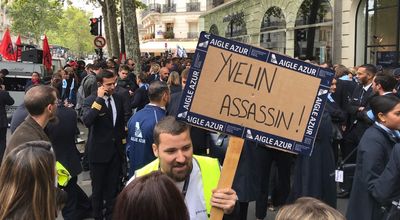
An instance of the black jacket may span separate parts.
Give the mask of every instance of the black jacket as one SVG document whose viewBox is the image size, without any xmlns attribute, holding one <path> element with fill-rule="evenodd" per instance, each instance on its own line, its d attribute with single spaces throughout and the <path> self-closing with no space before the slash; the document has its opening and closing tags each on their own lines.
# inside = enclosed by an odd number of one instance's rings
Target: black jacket
<svg viewBox="0 0 400 220">
<path fill-rule="evenodd" d="M 322 201 L 335 208 L 336 208 L 336 183 L 333 175 L 335 168 L 335 162 L 332 149 L 332 124 L 330 115 L 325 110 L 322 116 L 320 125 L 318 129 L 317 135 L 311 156 L 302 155 L 298 154 L 295 164 L 292 189 L 289 197 L 289 201 L 293 202 L 298 198 L 305 196 L 313 197 Z"/>
<path fill-rule="evenodd" d="M 367 129 L 362 137 L 358 146 L 357 157 L 357 161 L 354 179 L 346 216 L 348 220 L 360 220 L 358 219 L 369 220 L 382 219 L 383 214 L 381 210 L 381 206 L 386 204 L 381 204 L 372 195 L 371 190 L 374 183 L 382 173 L 385 168 L 391 154 L 393 147 L 397 141 L 393 138 L 384 130 L 375 124 Z"/>
<path fill-rule="evenodd" d="M 107 106 L 104 99 L 93 94 L 86 98 L 83 105 L 83 114 L 82 119 L 85 126 L 89 128 L 88 140 L 87 142 L 89 162 L 101 163 L 108 162 L 113 158 L 115 154 L 122 154 L 124 150 L 123 143 L 125 136 L 124 128 L 125 128 L 124 118 L 123 101 L 121 97 L 114 93 L 113 96 L 117 112 L 116 120 L 115 126 L 114 127 L 110 116 L 107 110 Z M 95 108 L 95 106 L 100 106 L 100 109 Z"/>
<path fill-rule="evenodd" d="M 126 125 L 132 114 L 132 109 L 130 105 L 131 97 L 130 97 L 128 89 L 126 89 L 120 86 L 116 86 L 115 89 L 114 93 L 121 97 L 123 102 L 124 115 L 125 125 Z"/>
<path fill-rule="evenodd" d="M 75 137 L 77 126 L 77 116 L 75 110 L 60 105 L 57 109 L 58 122 L 49 122 L 45 129 L 45 133 L 46 132 L 51 142 L 56 156 L 56 160 L 60 162 L 70 173 L 72 177 L 76 176 L 81 173 L 82 169 L 80 161 L 80 156 L 75 144 Z"/>
<path fill-rule="evenodd" d="M 0 127 L 4 128 L 8 127 L 8 123 L 6 111 L 5 106 L 8 105 L 13 105 L 14 103 L 14 99 L 8 94 L 10 93 L 4 90 L 0 90 Z"/>
<path fill-rule="evenodd" d="M 360 85 L 355 88 L 351 97 L 348 104 L 346 104 L 345 109 L 349 116 L 349 123 L 347 127 L 346 134 L 349 137 L 345 137 L 356 141 L 357 142 L 360 140 L 365 131 L 371 124 L 371 122 L 367 115 L 367 111 L 369 110 L 369 100 L 374 94 L 371 85 L 367 91 L 362 91 L 364 90 L 362 85 Z M 358 111 L 359 107 L 364 107 L 364 111 Z M 360 95 L 363 94 L 360 99 Z"/>
<path fill-rule="evenodd" d="M 369 189 L 372 195 L 376 200 L 382 204 L 389 203 L 393 200 L 398 200 L 400 197 L 400 144 L 396 144 L 393 148 L 390 159 L 385 168 L 385 169 L 378 179 L 374 181 L 369 185 Z"/>
<path fill-rule="evenodd" d="M 130 105 L 131 109 L 135 109 L 136 107 L 136 111 L 138 111 L 144 108 L 144 106 L 148 104 L 150 102 L 148 96 L 148 86 L 142 86 L 136 90 L 131 101 Z"/>
</svg>

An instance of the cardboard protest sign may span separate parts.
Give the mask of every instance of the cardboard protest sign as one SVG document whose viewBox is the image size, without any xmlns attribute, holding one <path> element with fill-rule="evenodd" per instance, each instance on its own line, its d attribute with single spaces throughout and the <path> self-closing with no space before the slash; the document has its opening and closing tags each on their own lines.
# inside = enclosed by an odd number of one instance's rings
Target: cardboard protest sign
<svg viewBox="0 0 400 220">
<path fill-rule="evenodd" d="M 220 132 L 255 141 L 271 147 L 295 153 L 310 155 L 312 150 L 324 106 L 328 93 L 331 81 L 334 75 L 332 71 L 273 52 L 202 32 L 197 47 L 179 108 L 177 118 L 199 127 Z"/>
</svg>

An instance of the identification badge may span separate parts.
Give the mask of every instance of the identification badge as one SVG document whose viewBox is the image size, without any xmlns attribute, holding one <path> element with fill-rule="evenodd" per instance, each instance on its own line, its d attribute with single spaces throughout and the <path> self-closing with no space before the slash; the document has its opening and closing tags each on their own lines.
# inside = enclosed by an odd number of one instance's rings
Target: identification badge
<svg viewBox="0 0 400 220">
<path fill-rule="evenodd" d="M 335 181 L 338 182 L 343 183 L 343 170 L 335 170 Z"/>
</svg>

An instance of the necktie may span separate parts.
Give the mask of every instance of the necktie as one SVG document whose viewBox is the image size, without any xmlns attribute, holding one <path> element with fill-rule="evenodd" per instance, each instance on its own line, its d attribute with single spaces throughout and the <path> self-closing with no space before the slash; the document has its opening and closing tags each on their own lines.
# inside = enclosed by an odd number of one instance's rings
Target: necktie
<svg viewBox="0 0 400 220">
<path fill-rule="evenodd" d="M 365 91 L 363 87 L 361 90 L 361 93 L 359 99 L 360 105 L 362 103 L 362 99 L 364 95 Z"/>
<path fill-rule="evenodd" d="M 111 102 L 111 97 L 108 97 L 107 99 L 107 103 L 108 105 L 107 106 L 108 112 L 110 116 L 112 124 L 114 125 L 113 118 L 113 114 Z"/>
</svg>

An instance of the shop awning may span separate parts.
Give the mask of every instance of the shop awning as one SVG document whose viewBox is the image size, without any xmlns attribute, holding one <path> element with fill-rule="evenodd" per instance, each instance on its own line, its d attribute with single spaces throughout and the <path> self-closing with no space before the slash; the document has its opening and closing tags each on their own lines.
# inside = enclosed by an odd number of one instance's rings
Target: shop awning
<svg viewBox="0 0 400 220">
<path fill-rule="evenodd" d="M 141 42 L 140 45 L 140 49 L 142 53 L 148 52 L 149 53 L 161 53 L 165 52 L 165 45 L 167 45 L 167 49 L 169 49 L 174 53 L 178 46 L 185 49 L 187 53 L 194 53 L 197 45 L 197 40 L 195 41 L 153 41 Z"/>
</svg>

